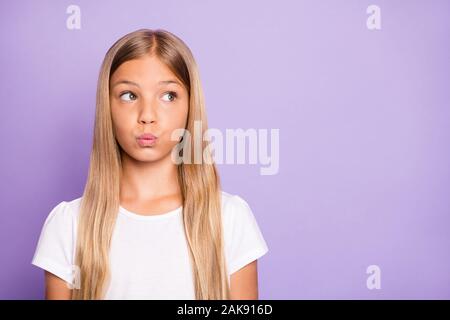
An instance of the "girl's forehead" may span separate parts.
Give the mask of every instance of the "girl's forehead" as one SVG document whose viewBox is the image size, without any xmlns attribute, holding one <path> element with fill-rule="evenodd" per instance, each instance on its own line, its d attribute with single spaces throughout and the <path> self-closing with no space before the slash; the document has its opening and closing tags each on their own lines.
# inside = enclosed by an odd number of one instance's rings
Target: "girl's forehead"
<svg viewBox="0 0 450 320">
<path fill-rule="evenodd" d="M 147 80 L 157 82 L 164 80 L 169 77 L 175 77 L 175 76 L 168 66 L 167 66 L 156 57 L 144 57 L 146 58 L 133 59 L 125 62 L 121 64 L 113 74 L 111 78 L 114 79 L 125 77 L 123 78 L 138 78 L 142 80 Z"/>
</svg>

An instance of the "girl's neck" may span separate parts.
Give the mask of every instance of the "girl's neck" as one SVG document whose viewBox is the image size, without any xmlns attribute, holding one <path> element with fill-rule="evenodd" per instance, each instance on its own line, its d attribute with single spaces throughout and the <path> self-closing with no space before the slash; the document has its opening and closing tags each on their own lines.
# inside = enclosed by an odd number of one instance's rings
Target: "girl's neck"
<svg viewBox="0 0 450 320">
<path fill-rule="evenodd" d="M 170 156 L 153 162 L 146 162 L 138 161 L 127 156 L 122 156 L 122 175 L 120 183 L 120 196 L 121 200 L 132 199 L 136 201 L 149 201 L 156 200 L 160 198 L 171 197 L 177 197 L 181 194 L 178 179 L 178 174 L 177 165 L 172 162 Z"/>
</svg>

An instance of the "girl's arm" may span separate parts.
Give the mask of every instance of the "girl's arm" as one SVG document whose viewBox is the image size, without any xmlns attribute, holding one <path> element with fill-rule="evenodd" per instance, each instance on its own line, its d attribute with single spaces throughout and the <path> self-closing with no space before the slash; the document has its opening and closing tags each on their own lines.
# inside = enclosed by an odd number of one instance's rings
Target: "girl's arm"
<svg viewBox="0 0 450 320">
<path fill-rule="evenodd" d="M 257 264 L 257 260 L 255 260 L 248 264 L 231 275 L 230 284 L 230 300 L 258 300 L 258 287 Z"/>
<path fill-rule="evenodd" d="M 71 300 L 71 290 L 65 281 L 53 274 L 45 270 L 45 298 L 48 300 Z"/>
</svg>

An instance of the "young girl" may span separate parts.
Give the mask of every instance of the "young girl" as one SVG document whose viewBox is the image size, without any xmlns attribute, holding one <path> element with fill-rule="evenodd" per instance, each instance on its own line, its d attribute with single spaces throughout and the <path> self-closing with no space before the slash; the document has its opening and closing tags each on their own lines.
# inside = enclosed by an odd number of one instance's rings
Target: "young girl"
<svg viewBox="0 0 450 320">
<path fill-rule="evenodd" d="M 194 153 L 195 141 L 200 137 L 201 154 L 211 158 L 204 136 L 207 126 L 204 101 L 197 65 L 189 48 L 176 36 L 164 30 L 141 29 L 124 36 L 109 49 L 102 64 L 98 81 L 94 133 L 88 178 L 82 197 L 69 201 L 62 201 L 50 212 L 43 226 L 32 263 L 45 270 L 46 299 L 258 299 L 257 260 L 267 252 L 268 248 L 249 205 L 240 197 L 221 190 L 217 169 L 212 161 L 194 162 Z M 200 121 L 202 129 L 200 133 L 194 131 L 194 123 Z M 181 163 L 174 161 L 174 154 L 184 157 Z M 181 127 L 184 133 L 175 135 Z"/>
</svg>

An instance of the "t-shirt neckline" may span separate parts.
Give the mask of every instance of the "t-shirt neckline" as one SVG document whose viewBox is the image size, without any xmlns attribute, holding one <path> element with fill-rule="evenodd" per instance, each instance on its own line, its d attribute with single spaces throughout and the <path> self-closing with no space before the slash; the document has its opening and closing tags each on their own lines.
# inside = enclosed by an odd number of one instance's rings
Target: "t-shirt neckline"
<svg viewBox="0 0 450 320">
<path fill-rule="evenodd" d="M 119 205 L 119 212 L 123 215 L 134 219 L 141 220 L 156 220 L 167 219 L 176 216 L 178 216 L 182 211 L 183 206 L 182 205 L 175 209 L 164 213 L 158 214 L 150 214 L 148 215 L 140 214 L 130 211 Z"/>
</svg>

